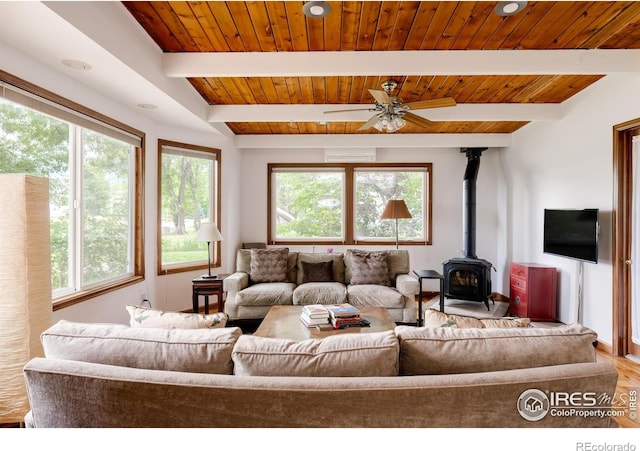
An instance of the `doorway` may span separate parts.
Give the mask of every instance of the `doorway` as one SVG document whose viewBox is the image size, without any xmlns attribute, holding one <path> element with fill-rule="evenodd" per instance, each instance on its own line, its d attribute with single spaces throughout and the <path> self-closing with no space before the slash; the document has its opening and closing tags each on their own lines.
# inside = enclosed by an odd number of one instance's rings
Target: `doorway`
<svg viewBox="0 0 640 451">
<path fill-rule="evenodd" d="M 637 324 L 634 329 L 634 320 L 638 313 L 638 301 L 634 304 L 632 300 L 633 290 L 640 288 L 640 284 L 633 274 L 634 268 L 640 261 L 633 261 L 633 249 L 640 247 L 640 233 L 633 233 L 634 227 L 634 174 L 638 180 L 638 170 L 633 169 L 634 155 L 640 153 L 640 118 L 614 126 L 613 159 L 613 191 L 614 195 L 613 228 L 613 256 L 613 354 L 617 356 L 631 355 L 640 359 L 640 341 L 632 339 L 634 335 L 640 336 L 640 328 Z M 635 211 L 640 204 L 637 194 Z M 636 149 L 634 153 L 634 136 L 636 141 Z"/>
</svg>

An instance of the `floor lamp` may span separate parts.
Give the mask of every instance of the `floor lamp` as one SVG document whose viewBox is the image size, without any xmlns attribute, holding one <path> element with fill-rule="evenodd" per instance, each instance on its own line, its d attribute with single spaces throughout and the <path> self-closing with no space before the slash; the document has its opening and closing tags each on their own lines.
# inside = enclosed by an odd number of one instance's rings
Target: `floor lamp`
<svg viewBox="0 0 640 451">
<path fill-rule="evenodd" d="M 212 242 L 218 242 L 223 240 L 222 236 L 217 228 L 215 223 L 202 223 L 197 235 L 197 241 L 205 242 L 206 240 L 208 247 L 208 274 L 203 275 L 202 278 L 209 278 L 213 279 L 217 278 L 217 274 L 211 275 L 211 251 L 210 247 Z"/>
<path fill-rule="evenodd" d="M 403 199 L 390 199 L 387 203 L 383 212 L 380 219 L 395 219 L 395 226 L 396 248 L 397 250 L 399 248 L 398 227 L 398 219 L 408 219 L 412 218 L 412 217 Z"/>
<path fill-rule="evenodd" d="M 30 410 L 22 369 L 31 358 L 44 356 L 40 336 L 52 323 L 52 304 L 50 228 L 49 209 L 49 182 L 47 178 L 16 174 L 0 174 L 0 212 L 0 228 L 2 232 L 2 243 L 0 252 L 0 423 L 23 423 L 25 414 Z"/>
</svg>

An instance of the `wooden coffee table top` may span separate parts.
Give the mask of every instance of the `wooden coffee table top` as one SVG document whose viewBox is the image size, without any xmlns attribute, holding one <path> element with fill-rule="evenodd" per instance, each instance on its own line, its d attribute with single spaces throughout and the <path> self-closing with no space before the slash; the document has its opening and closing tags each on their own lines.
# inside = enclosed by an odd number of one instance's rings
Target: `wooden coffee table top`
<svg viewBox="0 0 640 451">
<path fill-rule="evenodd" d="M 354 327 L 336 330 L 320 331 L 314 327 L 310 328 L 306 327 L 300 320 L 301 312 L 303 306 L 297 305 L 286 305 L 284 306 L 272 306 L 268 313 L 254 334 L 257 336 L 273 338 L 283 338 L 300 341 L 312 338 L 323 338 L 331 335 L 342 334 L 365 333 L 379 332 L 394 329 L 396 325 L 386 308 L 382 307 L 357 307 L 360 312 L 362 317 L 370 322 L 370 327 Z"/>
</svg>

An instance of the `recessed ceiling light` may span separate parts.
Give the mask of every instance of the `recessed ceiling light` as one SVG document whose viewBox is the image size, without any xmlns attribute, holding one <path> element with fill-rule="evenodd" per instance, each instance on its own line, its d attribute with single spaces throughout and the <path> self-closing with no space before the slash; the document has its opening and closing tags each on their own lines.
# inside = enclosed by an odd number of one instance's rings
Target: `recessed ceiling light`
<svg viewBox="0 0 640 451">
<path fill-rule="evenodd" d="M 137 106 L 144 109 L 157 109 L 158 107 L 157 105 L 145 103 L 140 103 L 142 104 L 138 104 Z"/>
<path fill-rule="evenodd" d="M 307 17 L 314 18 L 322 18 L 327 16 L 331 11 L 331 7 L 324 1 L 309 1 L 304 3 L 302 8 L 303 12 Z"/>
<path fill-rule="evenodd" d="M 524 9 L 527 5 L 527 1 L 500 1 L 496 6 L 494 10 L 497 15 L 504 16 L 510 16 L 518 13 Z"/>
<path fill-rule="evenodd" d="M 66 60 L 62 60 L 62 64 L 63 64 L 68 67 L 78 70 L 88 70 L 93 69 L 91 65 L 82 61 L 76 60 L 64 59 Z"/>
</svg>

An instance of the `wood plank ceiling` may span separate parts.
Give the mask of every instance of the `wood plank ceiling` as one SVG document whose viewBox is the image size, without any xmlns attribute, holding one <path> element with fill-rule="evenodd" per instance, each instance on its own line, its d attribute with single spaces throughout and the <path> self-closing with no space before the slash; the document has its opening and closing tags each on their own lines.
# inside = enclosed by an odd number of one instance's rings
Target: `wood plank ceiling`
<svg viewBox="0 0 640 451">
<path fill-rule="evenodd" d="M 302 1 L 157 2 L 134 1 L 122 2 L 163 52 L 265 52 L 461 50 L 626 49 L 640 49 L 640 2 L 530 1 L 524 11 L 505 18 L 494 13 L 496 2 L 483 1 L 441 2 L 400 1 L 368 1 L 328 2 L 333 10 L 325 19 L 310 19 L 302 14 Z M 554 104 L 563 102 L 601 78 L 600 74 L 490 75 L 412 75 L 397 73 L 392 78 L 399 82 L 396 93 L 405 103 L 451 96 L 459 104 L 525 103 Z M 234 77 L 197 77 L 188 79 L 196 91 L 211 105 L 373 104 L 373 100 L 367 89 L 380 89 L 381 83 L 391 77 L 385 76 Z M 237 135 L 268 134 L 330 134 L 381 133 L 372 128 L 358 132 L 361 122 L 290 122 L 227 122 L 227 126 Z M 410 123 L 397 133 L 511 133 L 528 123 L 524 121 L 436 121 L 428 130 Z"/>
</svg>

